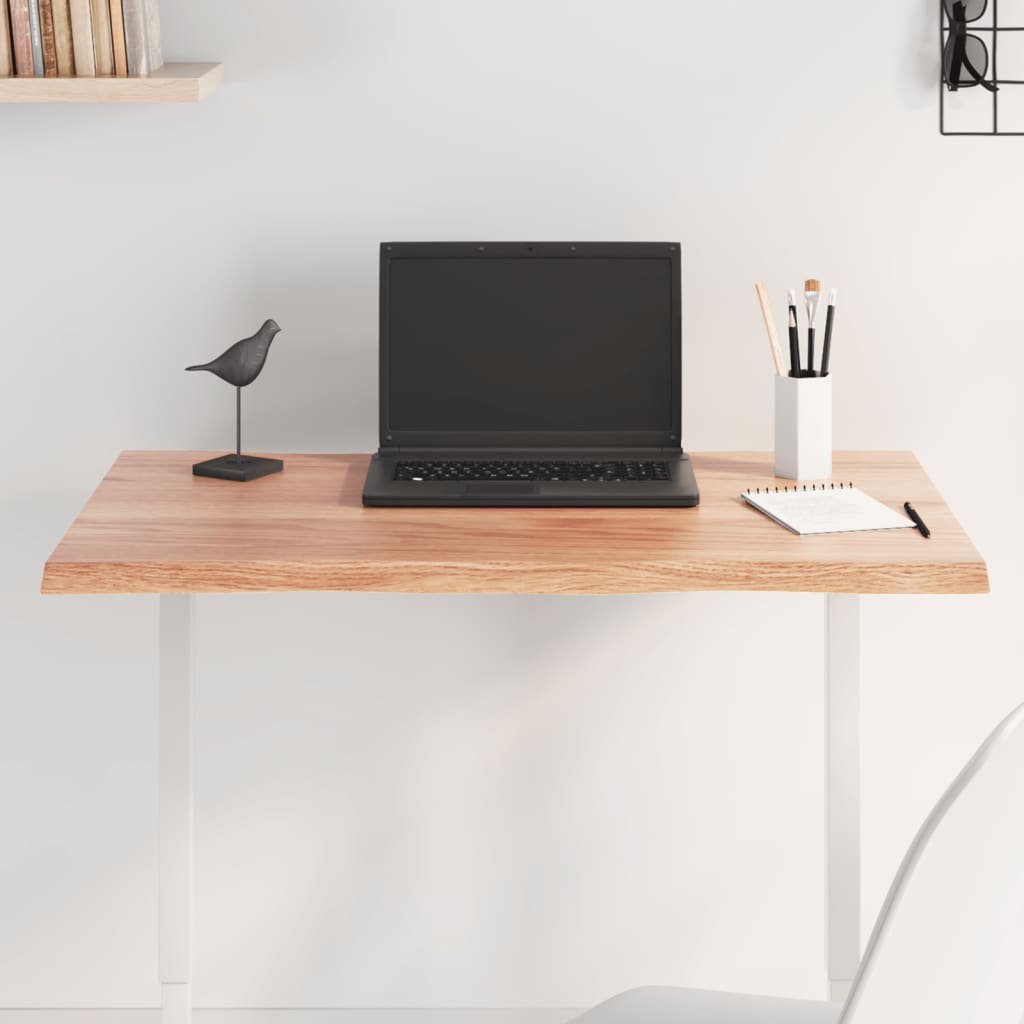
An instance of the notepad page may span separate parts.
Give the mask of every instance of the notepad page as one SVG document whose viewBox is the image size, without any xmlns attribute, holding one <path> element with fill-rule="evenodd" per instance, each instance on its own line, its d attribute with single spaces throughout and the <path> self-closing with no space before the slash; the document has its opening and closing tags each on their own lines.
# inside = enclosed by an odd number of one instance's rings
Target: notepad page
<svg viewBox="0 0 1024 1024">
<path fill-rule="evenodd" d="M 881 530 L 914 527 L 913 522 L 855 487 L 815 490 L 744 492 L 743 497 L 747 502 L 773 519 L 781 525 L 801 535 Z"/>
</svg>

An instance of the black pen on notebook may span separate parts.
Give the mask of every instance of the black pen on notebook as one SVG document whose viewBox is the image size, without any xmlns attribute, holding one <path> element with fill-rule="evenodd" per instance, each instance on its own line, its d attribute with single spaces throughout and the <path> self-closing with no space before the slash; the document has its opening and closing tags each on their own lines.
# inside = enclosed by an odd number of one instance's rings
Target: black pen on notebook
<svg viewBox="0 0 1024 1024">
<path fill-rule="evenodd" d="M 904 510 L 914 523 L 916 527 L 924 538 L 930 538 L 930 531 L 916 510 L 911 506 L 910 502 L 904 502 Z"/>
<path fill-rule="evenodd" d="M 826 318 L 825 334 L 822 353 L 821 372 L 822 377 L 828 376 L 835 307 L 837 292 L 837 288 L 832 288 L 830 292 Z"/>
</svg>

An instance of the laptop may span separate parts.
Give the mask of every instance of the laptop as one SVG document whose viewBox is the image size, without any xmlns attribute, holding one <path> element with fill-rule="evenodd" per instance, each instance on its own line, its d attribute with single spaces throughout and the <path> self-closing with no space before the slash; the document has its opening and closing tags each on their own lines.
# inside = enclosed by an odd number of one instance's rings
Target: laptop
<svg viewBox="0 0 1024 1024">
<path fill-rule="evenodd" d="M 681 445 L 681 371 L 680 246 L 676 243 L 396 243 L 382 243 L 380 254 L 380 447 L 370 464 L 362 499 L 367 506 L 696 506 L 700 497 L 691 464 Z"/>
</svg>

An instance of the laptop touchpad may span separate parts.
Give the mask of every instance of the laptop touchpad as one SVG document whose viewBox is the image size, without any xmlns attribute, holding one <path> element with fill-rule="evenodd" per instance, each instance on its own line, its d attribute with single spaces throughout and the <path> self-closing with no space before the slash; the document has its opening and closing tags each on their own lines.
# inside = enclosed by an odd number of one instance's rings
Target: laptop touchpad
<svg viewBox="0 0 1024 1024">
<path fill-rule="evenodd" d="M 465 488 L 464 493 L 468 495 L 526 495 L 539 493 L 538 485 L 530 482 L 480 482 L 478 483 L 468 483 Z"/>
</svg>

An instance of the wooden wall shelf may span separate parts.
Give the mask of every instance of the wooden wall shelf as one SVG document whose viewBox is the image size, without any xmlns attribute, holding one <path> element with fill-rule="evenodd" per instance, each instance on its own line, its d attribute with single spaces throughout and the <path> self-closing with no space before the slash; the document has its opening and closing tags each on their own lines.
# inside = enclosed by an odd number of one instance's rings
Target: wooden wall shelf
<svg viewBox="0 0 1024 1024">
<path fill-rule="evenodd" d="M 74 77 L 56 78 L 12 77 L 0 79 L 0 103 L 65 103 L 70 102 L 93 103 L 195 103 L 204 99 L 219 87 L 223 80 L 223 65 L 218 63 L 170 63 L 148 77 Z"/>
</svg>

